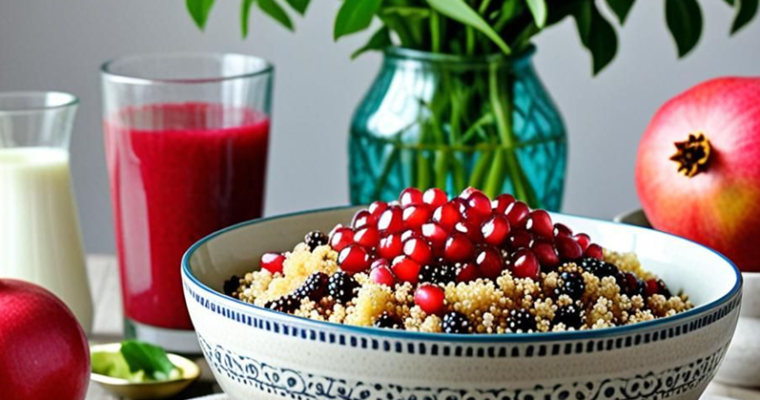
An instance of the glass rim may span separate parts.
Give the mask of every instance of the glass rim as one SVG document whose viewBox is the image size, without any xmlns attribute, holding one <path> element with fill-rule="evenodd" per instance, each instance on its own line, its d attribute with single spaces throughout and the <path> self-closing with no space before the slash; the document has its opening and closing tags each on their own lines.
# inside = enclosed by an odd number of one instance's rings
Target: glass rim
<svg viewBox="0 0 760 400">
<path fill-rule="evenodd" d="M 536 51 L 536 46 L 531 44 L 526 48 L 519 52 L 507 55 L 503 53 L 495 53 L 484 55 L 476 55 L 470 56 L 462 54 L 440 53 L 398 46 L 391 46 L 387 47 L 383 50 L 383 54 L 387 57 L 395 59 L 407 59 L 427 63 L 435 63 L 459 65 L 483 65 L 495 63 L 516 63 L 530 58 Z"/>
<path fill-rule="evenodd" d="M 80 101 L 78 97 L 70 93 L 59 91 L 11 91 L 9 92 L 0 92 L 0 115 L 8 115 L 34 113 L 62 109 L 77 106 Z M 27 106 L 10 106 L 4 105 L 4 101 L 23 101 L 31 99 L 44 99 L 51 95 L 61 98 L 60 100 L 49 105 Z"/>
<path fill-rule="evenodd" d="M 123 83 L 140 85 L 167 84 L 202 84 L 215 83 L 239 79 L 249 78 L 271 74 L 274 69 L 274 65 L 269 61 L 260 57 L 239 53 L 203 52 L 174 52 L 170 53 L 147 53 L 137 54 L 119 57 L 108 60 L 101 65 L 100 70 L 103 76 Z M 111 69 L 118 63 L 128 61 L 138 61 L 148 59 L 170 59 L 184 57 L 194 57 L 212 59 L 219 59 L 224 56 L 236 56 L 257 61 L 262 63 L 262 67 L 253 69 L 249 72 L 204 78 L 150 78 L 134 74 L 117 73 Z"/>
</svg>

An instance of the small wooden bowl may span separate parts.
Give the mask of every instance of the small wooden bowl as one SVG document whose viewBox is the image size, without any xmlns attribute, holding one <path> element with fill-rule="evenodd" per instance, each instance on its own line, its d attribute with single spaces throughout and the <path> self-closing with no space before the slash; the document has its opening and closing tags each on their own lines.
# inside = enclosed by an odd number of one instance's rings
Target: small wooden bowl
<svg viewBox="0 0 760 400">
<path fill-rule="evenodd" d="M 91 373 L 91 381 L 96 382 L 102 386 L 105 390 L 118 397 L 123 397 L 135 400 L 144 400 L 161 399 L 173 396 L 181 392 L 200 377 L 200 369 L 196 363 L 186 358 L 173 354 L 167 354 L 171 362 L 182 370 L 182 378 L 168 381 L 136 383 L 121 379 L 95 373 Z M 119 352 L 121 345 L 120 343 L 112 343 L 108 344 L 94 345 L 90 347 L 91 353 L 96 352 Z"/>
</svg>

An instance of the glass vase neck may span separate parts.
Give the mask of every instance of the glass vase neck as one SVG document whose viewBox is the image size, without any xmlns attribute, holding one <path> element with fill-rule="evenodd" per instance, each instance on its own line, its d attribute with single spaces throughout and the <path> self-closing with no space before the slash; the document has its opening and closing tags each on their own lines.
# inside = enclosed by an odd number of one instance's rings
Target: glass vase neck
<svg viewBox="0 0 760 400">
<path fill-rule="evenodd" d="M 532 58 L 536 50 L 535 46 L 531 45 L 523 51 L 517 54 L 511 55 L 506 55 L 502 53 L 498 53 L 487 55 L 476 55 L 472 56 L 456 54 L 437 53 L 395 46 L 389 47 L 384 50 L 385 61 L 388 63 L 401 64 L 412 67 L 445 69 L 458 70 L 473 70 L 493 68 L 504 68 L 517 69 L 525 66 L 529 66 Z"/>
<path fill-rule="evenodd" d="M 44 147 L 68 150 L 75 115 L 79 101 L 74 95 L 61 92 L 9 92 L 0 94 L 0 148 Z"/>
</svg>

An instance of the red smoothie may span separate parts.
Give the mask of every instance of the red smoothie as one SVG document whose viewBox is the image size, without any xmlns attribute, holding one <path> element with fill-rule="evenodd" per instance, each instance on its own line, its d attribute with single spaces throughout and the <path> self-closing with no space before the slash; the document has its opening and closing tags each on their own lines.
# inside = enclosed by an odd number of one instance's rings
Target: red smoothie
<svg viewBox="0 0 760 400">
<path fill-rule="evenodd" d="M 233 224 L 261 216 L 268 147 L 270 119 L 257 111 L 203 103 L 183 103 L 146 106 L 127 109 L 105 121 L 105 140 L 113 203 L 125 314 L 130 319 L 153 326 L 174 329 L 192 329 L 184 301 L 180 273 L 181 256 L 194 242 L 215 231 Z"/>
</svg>

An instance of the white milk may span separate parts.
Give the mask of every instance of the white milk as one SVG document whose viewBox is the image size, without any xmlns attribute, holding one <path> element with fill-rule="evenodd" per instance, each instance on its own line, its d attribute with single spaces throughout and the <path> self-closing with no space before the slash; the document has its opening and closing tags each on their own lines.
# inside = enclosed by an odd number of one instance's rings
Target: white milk
<svg viewBox="0 0 760 400">
<path fill-rule="evenodd" d="M 91 330 L 93 313 L 91 297 L 86 273 L 82 242 L 76 207 L 71 183 L 68 153 L 64 150 L 52 148 L 30 147 L 0 149 L 0 277 L 15 278 L 36 283 L 50 290 L 67 304 L 88 334 Z"/>
</svg>

